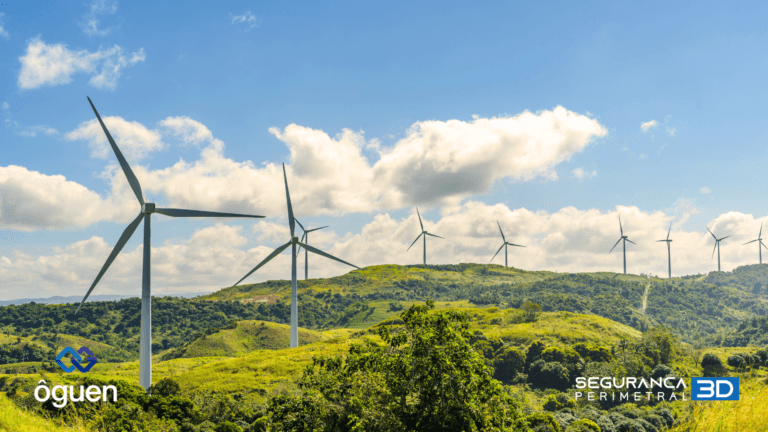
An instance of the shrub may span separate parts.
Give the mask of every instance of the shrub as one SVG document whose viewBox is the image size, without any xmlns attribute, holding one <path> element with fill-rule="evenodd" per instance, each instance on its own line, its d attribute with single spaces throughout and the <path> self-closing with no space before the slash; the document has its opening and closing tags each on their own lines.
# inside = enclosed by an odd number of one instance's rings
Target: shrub
<svg viewBox="0 0 768 432">
<path fill-rule="evenodd" d="M 711 376 L 715 377 L 724 375 L 726 371 L 719 357 L 714 354 L 708 353 L 703 356 L 701 363 L 703 370 L 703 374 L 706 376 Z"/>
<path fill-rule="evenodd" d="M 566 432 L 603 432 L 596 422 L 588 419 L 584 418 L 571 424 L 566 430 Z"/>
<path fill-rule="evenodd" d="M 551 414 L 547 413 L 536 413 L 526 417 L 525 419 L 533 430 L 538 432 L 543 431 L 562 432 L 562 429 L 560 425 Z"/>
<path fill-rule="evenodd" d="M 526 357 L 522 352 L 514 348 L 509 347 L 502 350 L 496 357 L 493 362 L 494 370 L 494 377 L 503 382 L 508 383 L 514 380 L 518 373 L 522 373 L 524 370 Z"/>
<path fill-rule="evenodd" d="M 733 355 L 728 357 L 727 362 L 728 365 L 734 368 L 740 368 L 746 366 L 746 362 L 745 362 L 743 357 L 739 355 Z"/>
<path fill-rule="evenodd" d="M 543 405 L 544 410 L 553 412 L 558 411 L 565 408 L 575 408 L 576 404 L 574 400 L 568 397 L 568 395 L 564 393 L 558 393 L 556 394 L 550 394 Z"/>
</svg>

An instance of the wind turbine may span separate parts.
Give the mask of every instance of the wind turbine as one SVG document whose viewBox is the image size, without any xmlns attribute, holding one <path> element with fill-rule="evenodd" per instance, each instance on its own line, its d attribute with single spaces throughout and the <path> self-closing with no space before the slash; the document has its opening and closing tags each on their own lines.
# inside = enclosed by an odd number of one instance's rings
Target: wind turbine
<svg viewBox="0 0 768 432">
<path fill-rule="evenodd" d="M 420 225 L 422 230 L 420 234 L 409 247 L 407 251 L 414 245 L 419 238 L 423 236 L 423 257 L 424 265 L 426 265 L 426 237 L 427 235 L 443 239 L 445 238 L 426 232 L 428 231 L 424 230 L 423 224 L 420 218 L 420 215 L 417 208 L 417 215 L 419 219 Z"/>
<path fill-rule="evenodd" d="M 157 213 L 173 217 L 236 217 L 263 218 L 264 216 L 238 214 L 167 208 L 156 208 L 154 203 L 149 203 L 144 200 L 139 182 L 110 134 L 90 98 L 87 98 L 113 150 L 133 192 L 141 205 L 141 212 L 126 228 L 75 312 L 77 314 L 99 281 L 135 231 L 140 222 L 144 220 L 143 264 L 142 281 L 141 318 L 139 383 L 146 391 L 151 385 L 151 302 L 150 279 L 150 218 L 152 213 Z"/>
<path fill-rule="evenodd" d="M 305 229 L 298 219 L 295 219 L 296 221 L 302 229 L 303 233 L 302 237 L 300 241 L 308 243 L 308 233 L 329 227 L 325 226 L 308 230 Z M 308 278 L 308 254 L 305 248 L 305 280 L 309 279 Z M 300 246 L 297 250 L 297 253 L 299 253 Z"/>
<path fill-rule="evenodd" d="M 763 243 L 761 238 L 762 226 L 762 221 L 759 234 L 757 239 L 751 241 L 744 244 L 743 245 L 749 244 L 755 242 L 759 242 L 759 263 L 762 264 L 762 247 L 766 247 L 768 250 L 768 246 L 767 246 Z"/>
<path fill-rule="evenodd" d="M 513 244 L 506 241 L 505 237 L 498 221 L 497 219 L 497 224 L 499 227 L 500 232 L 504 242 L 494 255 L 491 260 L 492 261 L 495 256 L 500 252 L 503 247 L 505 251 L 505 267 L 508 267 L 507 252 L 507 246 L 524 247 L 526 247 L 525 246 Z"/>
<path fill-rule="evenodd" d="M 285 244 L 277 248 L 261 262 L 236 283 L 233 286 L 238 284 L 283 251 L 289 246 L 292 246 L 292 263 L 291 274 L 292 278 L 291 293 L 291 323 L 290 344 L 291 348 L 298 347 L 298 321 L 297 298 L 297 267 L 296 263 L 297 259 L 297 245 L 302 247 L 306 250 L 325 257 L 359 269 L 358 267 L 299 241 L 299 238 L 294 235 L 295 229 L 295 219 L 293 213 L 289 192 L 284 164 L 283 167 L 287 203 L 289 226 L 290 228 L 291 240 Z"/>
<path fill-rule="evenodd" d="M 671 280 L 671 250 L 670 245 L 673 240 L 669 239 L 669 237 L 671 230 L 671 226 L 672 222 L 670 222 L 670 226 L 668 232 L 667 238 L 663 240 L 659 240 L 656 242 L 665 242 L 667 243 L 668 253 L 668 259 L 669 277 Z"/>
<path fill-rule="evenodd" d="M 620 228 L 621 236 L 620 238 L 617 242 L 612 248 L 609 252 L 610 254 L 617 244 L 623 240 L 624 241 L 623 246 L 623 262 L 624 274 L 626 274 L 626 243 L 627 241 L 631 243 L 636 245 L 637 244 L 628 239 L 628 236 L 623 235 L 623 228 L 621 224 L 620 215 L 619 217 Z"/>
<path fill-rule="evenodd" d="M 731 236 L 730 235 L 719 239 L 716 238 L 716 237 L 707 226 L 707 229 L 712 236 L 715 240 L 716 241 L 712 256 L 714 256 L 715 249 L 717 249 L 718 259 L 718 272 L 722 270 L 719 269 L 721 268 L 720 263 L 720 241 L 721 241 Z"/>
</svg>

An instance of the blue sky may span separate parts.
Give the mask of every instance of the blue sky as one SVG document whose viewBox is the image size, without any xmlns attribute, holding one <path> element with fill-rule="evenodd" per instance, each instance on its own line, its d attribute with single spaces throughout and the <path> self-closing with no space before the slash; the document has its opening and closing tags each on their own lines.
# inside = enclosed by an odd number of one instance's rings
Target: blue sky
<svg viewBox="0 0 768 432">
<path fill-rule="evenodd" d="M 211 290 L 233 283 L 288 237 L 279 165 L 286 162 L 298 217 L 315 226 L 332 225 L 312 238 L 318 246 L 358 265 L 420 263 L 421 250 L 404 251 L 419 232 L 414 207 L 418 205 L 429 229 L 448 238 L 428 243 L 429 263 L 488 262 L 500 239 L 494 220 L 500 220 L 507 236 L 530 247 L 509 260 L 516 267 L 565 271 L 621 270 L 621 254 L 607 252 L 618 237 L 617 212 L 638 248 L 628 248 L 629 272 L 665 274 L 664 230 L 673 222 L 673 275 L 716 270 L 706 226 L 734 240 L 723 242 L 723 270 L 757 261 L 754 251 L 740 245 L 756 236 L 768 204 L 759 198 L 761 171 L 768 161 L 765 109 L 766 44 L 765 4 L 591 2 L 588 6 L 570 2 L 473 4 L 437 2 L 371 4 L 360 2 L 241 2 L 187 3 L 106 1 L 66 6 L 52 2 L 11 2 L 0 6 L 0 140 L 5 151 L 0 159 L 0 191 L 9 201 L 0 217 L 0 273 L 10 284 L 0 288 L 0 299 L 17 298 L 20 288 L 41 296 L 84 293 L 138 206 L 99 131 L 85 96 L 91 97 L 135 169 L 147 196 L 163 205 L 267 215 L 263 222 L 153 219 L 154 286 L 157 293 Z M 139 292 L 141 235 L 134 235 L 95 293 Z M 247 281 L 290 277 L 286 253 Z M 348 270 L 317 258 L 309 264 L 315 276 L 331 276 Z"/>
</svg>

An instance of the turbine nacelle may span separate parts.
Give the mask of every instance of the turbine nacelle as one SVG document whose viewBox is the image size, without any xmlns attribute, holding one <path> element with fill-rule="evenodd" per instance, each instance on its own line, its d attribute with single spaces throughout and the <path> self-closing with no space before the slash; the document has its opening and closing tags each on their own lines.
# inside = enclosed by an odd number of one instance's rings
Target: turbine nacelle
<svg viewBox="0 0 768 432">
<path fill-rule="evenodd" d="M 143 205 L 142 203 L 142 208 L 141 212 L 144 214 L 150 214 L 155 212 L 155 203 L 144 203 Z"/>
<path fill-rule="evenodd" d="M 291 238 L 291 244 L 298 244 L 299 242 L 299 238 L 295 236 Z"/>
</svg>

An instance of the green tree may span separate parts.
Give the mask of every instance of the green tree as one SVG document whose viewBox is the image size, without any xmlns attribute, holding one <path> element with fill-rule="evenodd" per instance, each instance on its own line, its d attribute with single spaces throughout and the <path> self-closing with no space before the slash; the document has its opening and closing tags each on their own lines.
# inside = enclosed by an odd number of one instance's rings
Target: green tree
<svg viewBox="0 0 768 432">
<path fill-rule="evenodd" d="M 527 300 L 523 304 L 524 316 L 527 321 L 532 322 L 536 320 L 542 309 L 540 305 Z"/>
<path fill-rule="evenodd" d="M 405 325 L 391 330 L 386 326 L 380 326 L 377 331 L 386 345 L 382 346 L 368 340 L 351 346 L 346 357 L 315 357 L 298 382 L 303 394 L 296 396 L 281 395 L 270 399 L 268 410 L 272 427 L 274 431 L 376 431 L 509 430 L 526 430 L 526 424 L 519 412 L 518 404 L 491 375 L 492 370 L 484 364 L 483 358 L 468 345 L 471 338 L 468 318 L 464 313 L 453 311 L 428 313 L 435 305 L 430 301 L 424 306 L 412 306 L 400 316 Z"/>
<path fill-rule="evenodd" d="M 505 383 L 508 383 L 512 381 L 518 373 L 522 373 L 524 370 L 526 357 L 524 353 L 512 347 L 509 347 L 502 350 L 494 359 L 494 377 L 499 380 Z"/>
</svg>

